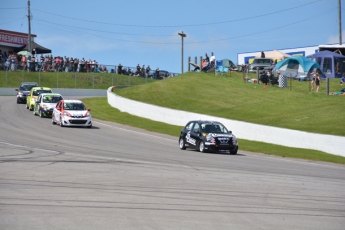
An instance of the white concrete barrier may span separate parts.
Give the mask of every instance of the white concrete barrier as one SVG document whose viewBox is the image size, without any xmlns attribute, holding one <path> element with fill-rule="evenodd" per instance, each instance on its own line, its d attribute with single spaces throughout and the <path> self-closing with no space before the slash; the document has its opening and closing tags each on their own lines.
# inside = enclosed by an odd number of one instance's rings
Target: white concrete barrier
<svg viewBox="0 0 345 230">
<path fill-rule="evenodd" d="M 284 146 L 318 150 L 328 153 L 341 156 L 345 156 L 345 137 L 313 133 L 282 128 L 261 125 L 233 120 L 217 117 L 189 112 L 176 110 L 136 101 L 121 97 L 112 92 L 110 87 L 107 92 L 108 103 L 113 107 L 118 109 L 123 112 L 157 121 L 179 126 L 184 126 L 189 120 L 214 120 L 219 121 L 225 125 L 229 129 L 239 138 L 249 140 L 275 144 Z"/>
</svg>

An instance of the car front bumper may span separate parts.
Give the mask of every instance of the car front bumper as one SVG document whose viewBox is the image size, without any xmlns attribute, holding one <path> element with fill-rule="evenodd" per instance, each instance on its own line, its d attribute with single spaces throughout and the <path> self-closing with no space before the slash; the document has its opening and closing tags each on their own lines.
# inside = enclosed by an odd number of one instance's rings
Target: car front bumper
<svg viewBox="0 0 345 230">
<path fill-rule="evenodd" d="M 210 142 L 205 142 L 205 149 L 211 151 L 216 152 L 222 150 L 232 150 L 237 148 L 238 146 L 239 145 L 227 144 L 218 144 Z"/>
<path fill-rule="evenodd" d="M 17 101 L 22 103 L 26 102 L 26 95 L 17 95 Z"/>
<path fill-rule="evenodd" d="M 87 127 L 92 125 L 92 119 L 91 117 L 75 118 L 68 117 L 64 117 L 63 116 L 62 121 L 63 126 L 78 126 Z"/>
</svg>

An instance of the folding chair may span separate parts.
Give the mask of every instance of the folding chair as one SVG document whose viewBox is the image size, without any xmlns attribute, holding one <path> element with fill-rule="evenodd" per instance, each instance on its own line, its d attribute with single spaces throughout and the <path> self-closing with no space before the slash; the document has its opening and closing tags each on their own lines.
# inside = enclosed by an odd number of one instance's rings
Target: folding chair
<svg viewBox="0 0 345 230">
<path fill-rule="evenodd" d="M 215 74 L 217 75 L 221 75 L 223 73 L 224 69 L 222 65 L 222 61 L 221 60 L 219 61 L 216 60 L 216 65 Z"/>
</svg>

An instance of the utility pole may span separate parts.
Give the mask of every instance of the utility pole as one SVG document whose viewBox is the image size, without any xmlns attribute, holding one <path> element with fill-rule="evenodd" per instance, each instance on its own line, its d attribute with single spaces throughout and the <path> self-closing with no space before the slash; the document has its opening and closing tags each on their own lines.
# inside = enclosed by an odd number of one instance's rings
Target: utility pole
<svg viewBox="0 0 345 230">
<path fill-rule="evenodd" d="M 180 33 L 177 34 L 180 35 L 182 39 L 181 48 L 181 74 L 183 74 L 183 57 L 184 43 L 184 37 L 186 37 L 186 34 L 183 33 L 183 31 Z"/>
<path fill-rule="evenodd" d="M 341 0 L 338 0 L 338 18 L 339 34 L 339 45 L 342 45 L 342 34 L 341 19 Z"/>
<path fill-rule="evenodd" d="M 27 14 L 28 20 L 28 44 L 29 50 L 28 50 L 31 54 L 32 52 L 31 33 L 31 20 L 30 5 L 30 0 L 28 0 L 28 16 Z"/>
</svg>

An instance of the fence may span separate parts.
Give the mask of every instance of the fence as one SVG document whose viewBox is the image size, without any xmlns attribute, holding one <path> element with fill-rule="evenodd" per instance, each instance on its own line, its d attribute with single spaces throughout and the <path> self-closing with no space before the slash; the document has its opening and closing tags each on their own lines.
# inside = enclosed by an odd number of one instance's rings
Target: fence
<svg viewBox="0 0 345 230">
<path fill-rule="evenodd" d="M 110 85 L 123 86 L 129 86 L 142 84 L 157 80 L 163 80 L 167 78 L 176 76 L 179 74 L 161 70 L 158 71 L 154 70 L 142 72 L 137 71 L 137 68 L 133 67 L 114 65 L 100 65 L 102 64 L 88 66 L 81 64 L 76 64 L 61 65 L 44 63 L 38 62 L 32 63 L 22 66 L 17 62 L 12 62 L 8 63 L 0 63 L 0 87 L 17 87 L 22 81 L 34 81 L 41 85 L 59 88 L 106 88 Z M 20 70 L 21 74 L 17 74 Z"/>
</svg>

